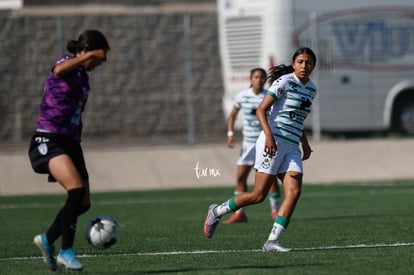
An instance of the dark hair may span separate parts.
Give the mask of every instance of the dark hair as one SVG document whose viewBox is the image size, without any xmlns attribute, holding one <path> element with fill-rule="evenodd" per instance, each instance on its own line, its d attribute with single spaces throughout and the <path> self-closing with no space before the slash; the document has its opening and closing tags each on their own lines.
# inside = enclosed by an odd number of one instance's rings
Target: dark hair
<svg viewBox="0 0 414 275">
<path fill-rule="evenodd" d="M 264 76 L 266 80 L 267 78 L 267 72 L 262 68 L 255 68 L 251 70 L 250 73 L 250 77 L 251 79 L 253 75 L 256 71 L 260 71 Z"/>
<path fill-rule="evenodd" d="M 272 67 L 269 69 L 269 73 L 268 82 L 271 84 L 283 75 L 294 72 L 293 66 L 292 65 L 288 65 L 280 64 L 280 65 Z M 316 63 L 316 56 L 315 54 L 310 48 L 306 47 L 302 47 L 302 48 L 297 49 L 292 58 L 292 62 L 294 62 L 297 56 L 305 53 L 311 56 L 314 61 L 315 65 Z"/>
<path fill-rule="evenodd" d="M 76 40 L 72 40 L 68 42 L 67 47 L 68 52 L 74 54 L 81 52 L 83 50 L 87 51 L 99 49 L 109 50 L 110 48 L 108 43 L 104 35 L 100 32 L 96 30 L 87 30 L 80 35 L 77 41 Z"/>
</svg>

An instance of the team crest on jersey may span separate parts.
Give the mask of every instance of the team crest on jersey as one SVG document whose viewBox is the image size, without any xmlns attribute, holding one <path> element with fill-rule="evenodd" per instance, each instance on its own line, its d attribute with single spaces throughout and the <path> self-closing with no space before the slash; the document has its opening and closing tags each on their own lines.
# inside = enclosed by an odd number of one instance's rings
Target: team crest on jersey
<svg viewBox="0 0 414 275">
<path fill-rule="evenodd" d="M 46 155 L 48 151 L 48 148 L 46 143 L 43 143 L 39 144 L 37 148 L 38 148 L 39 153 L 42 155 Z"/>
<path fill-rule="evenodd" d="M 278 89 L 278 95 L 280 96 L 284 94 L 285 92 L 286 91 L 282 88 Z"/>
<path fill-rule="evenodd" d="M 265 158 L 263 162 L 262 163 L 262 168 L 264 169 L 268 169 L 270 166 L 270 160 L 269 158 Z"/>
</svg>

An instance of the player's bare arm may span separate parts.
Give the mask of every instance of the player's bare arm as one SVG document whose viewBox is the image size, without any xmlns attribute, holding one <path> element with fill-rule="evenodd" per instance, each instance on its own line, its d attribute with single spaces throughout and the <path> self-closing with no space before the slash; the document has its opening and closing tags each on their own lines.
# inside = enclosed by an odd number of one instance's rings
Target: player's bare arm
<svg viewBox="0 0 414 275">
<path fill-rule="evenodd" d="M 264 133 L 266 137 L 265 142 L 265 146 L 264 151 L 271 155 L 275 155 L 276 153 L 277 148 L 273 135 L 269 126 L 266 113 L 268 109 L 272 106 L 275 100 L 272 96 L 268 95 L 266 95 L 261 103 L 258 107 L 256 113 L 257 118 Z"/>
<path fill-rule="evenodd" d="M 234 146 L 234 138 L 233 134 L 234 124 L 238 114 L 239 110 L 235 108 L 234 107 L 229 115 L 227 122 L 227 144 L 229 148 L 233 148 Z"/>
<path fill-rule="evenodd" d="M 303 155 L 302 160 L 306 160 L 310 158 L 311 153 L 313 152 L 310 146 L 306 135 L 304 131 L 300 139 L 302 146 Z"/>
<path fill-rule="evenodd" d="M 77 54 L 76 57 L 72 58 L 61 63 L 56 65 L 53 70 L 53 73 L 58 76 L 61 76 L 66 74 L 74 70 L 80 66 L 87 61 L 92 61 L 95 63 L 99 63 L 99 64 L 105 61 L 106 61 L 106 51 L 102 49 L 96 49 L 98 50 L 85 51 L 81 51 L 83 52 Z"/>
</svg>

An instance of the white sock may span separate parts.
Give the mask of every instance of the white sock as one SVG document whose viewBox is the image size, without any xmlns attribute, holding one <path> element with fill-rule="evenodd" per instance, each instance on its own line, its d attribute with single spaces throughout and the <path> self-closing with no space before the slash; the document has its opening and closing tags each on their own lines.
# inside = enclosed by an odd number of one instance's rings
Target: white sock
<svg viewBox="0 0 414 275">
<path fill-rule="evenodd" d="M 271 210 L 274 211 L 278 211 L 279 208 L 281 204 L 281 198 L 279 197 L 277 198 L 269 197 L 269 201 Z"/>
<path fill-rule="evenodd" d="M 232 212 L 229 206 L 229 201 L 227 201 L 219 205 L 215 208 L 215 214 L 220 218 L 226 214 Z"/>
<path fill-rule="evenodd" d="M 276 241 L 280 239 L 283 234 L 286 230 L 284 227 L 278 224 L 274 223 L 274 224 L 268 238 L 269 241 Z"/>
</svg>

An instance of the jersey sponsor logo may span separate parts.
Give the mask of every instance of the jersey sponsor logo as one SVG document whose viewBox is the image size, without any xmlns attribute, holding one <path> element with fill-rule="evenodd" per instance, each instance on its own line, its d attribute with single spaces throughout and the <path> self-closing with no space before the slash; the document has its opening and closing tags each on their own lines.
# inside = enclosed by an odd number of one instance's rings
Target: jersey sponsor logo
<svg viewBox="0 0 414 275">
<path fill-rule="evenodd" d="M 298 119 L 297 118 L 295 111 L 291 111 L 290 113 L 289 111 L 289 115 L 290 119 L 294 120 Z"/>
<path fill-rule="evenodd" d="M 305 110 L 311 107 L 312 104 L 310 100 L 308 99 L 310 98 L 302 98 L 302 101 L 300 107 L 301 110 Z"/>
<path fill-rule="evenodd" d="M 35 142 L 38 143 L 46 143 L 50 141 L 48 138 L 39 136 L 35 138 Z"/>
</svg>

